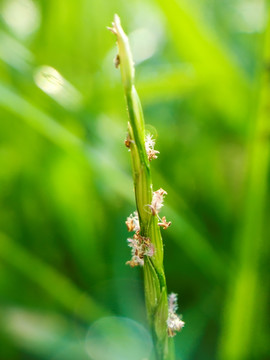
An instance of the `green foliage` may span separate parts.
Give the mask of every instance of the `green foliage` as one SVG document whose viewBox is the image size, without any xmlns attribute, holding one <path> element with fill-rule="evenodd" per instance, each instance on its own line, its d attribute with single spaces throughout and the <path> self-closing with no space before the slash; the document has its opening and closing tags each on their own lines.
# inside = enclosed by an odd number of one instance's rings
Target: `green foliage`
<svg viewBox="0 0 270 360">
<path fill-rule="evenodd" d="M 119 73 L 111 62 L 117 51 L 107 28 L 115 12 L 119 14 L 130 38 L 136 64 L 136 86 L 143 105 L 147 127 L 158 134 L 156 147 L 161 153 L 152 168 L 155 189 L 162 187 L 168 192 L 165 202 L 167 218 L 173 223 L 164 235 L 164 258 L 168 290 L 179 293 L 180 311 L 186 324 L 182 332 L 175 337 L 176 358 L 184 360 L 208 359 L 229 360 L 268 359 L 270 355 L 269 336 L 268 246 L 269 160 L 269 72 L 269 29 L 266 37 L 268 2 L 253 0 L 202 1 L 196 0 L 97 1 L 89 0 L 1 0 L 0 59 L 0 315 L 1 359 L 23 360 L 36 359 L 104 359 L 92 354 L 86 344 L 97 321 L 113 316 L 130 318 L 140 324 L 130 331 L 139 342 L 142 324 L 146 328 L 142 280 L 139 272 L 124 265 L 131 255 L 125 240 L 128 236 L 124 222 L 135 207 L 129 156 L 124 145 L 127 115 Z M 145 350 L 147 355 L 151 347 L 148 342 Z"/>
</svg>

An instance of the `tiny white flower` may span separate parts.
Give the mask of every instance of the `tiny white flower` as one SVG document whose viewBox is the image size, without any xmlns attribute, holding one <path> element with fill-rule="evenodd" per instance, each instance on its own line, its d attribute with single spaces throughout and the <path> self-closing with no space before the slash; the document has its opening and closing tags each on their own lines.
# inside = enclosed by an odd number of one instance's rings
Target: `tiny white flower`
<svg viewBox="0 0 270 360">
<path fill-rule="evenodd" d="M 155 249 L 153 244 L 151 243 L 147 249 L 146 247 L 145 254 L 147 256 L 153 257 L 152 256 L 154 255 Z"/>
<path fill-rule="evenodd" d="M 177 305 L 178 298 L 177 300 L 178 295 L 175 293 L 171 293 L 168 297 L 168 307 L 170 312 L 176 312 L 178 308 L 178 303 Z"/>
<path fill-rule="evenodd" d="M 167 318 L 168 336 L 172 337 L 176 335 L 175 331 L 179 331 L 184 327 L 185 323 L 186 322 L 182 321 L 181 316 L 177 315 L 176 312 L 178 308 L 177 301 L 177 294 L 173 293 L 171 293 L 168 297 L 168 320 Z"/>
<path fill-rule="evenodd" d="M 129 232 L 130 231 L 136 231 L 134 232 L 140 231 L 140 228 L 138 215 L 137 211 L 136 211 L 132 213 L 134 214 L 130 214 L 130 215 L 127 219 L 125 223 L 126 223 Z"/>
<path fill-rule="evenodd" d="M 176 335 L 175 331 L 181 331 L 185 324 L 177 314 L 173 313 L 170 313 L 167 320 L 168 332 L 169 336 L 172 337 Z"/>
<path fill-rule="evenodd" d="M 149 162 L 150 161 L 157 158 L 157 154 L 160 152 L 156 150 L 154 150 L 155 143 L 155 140 L 154 140 L 152 135 L 148 134 L 147 133 L 145 140 L 145 146 L 148 157 Z"/>
<path fill-rule="evenodd" d="M 128 246 L 131 247 L 131 253 L 132 257 L 131 260 L 126 262 L 126 264 L 130 265 L 132 267 L 139 266 L 137 265 L 143 266 L 144 264 L 144 256 L 153 256 L 155 251 L 154 246 L 151 242 L 149 238 L 144 237 L 139 234 L 139 232 L 136 232 L 133 237 L 134 238 L 128 238 L 127 240 L 128 242 Z"/>
<path fill-rule="evenodd" d="M 161 188 L 160 189 L 154 192 L 153 193 L 152 202 L 150 206 L 151 210 L 152 210 L 152 214 L 154 215 L 158 214 L 162 207 L 163 207 L 164 195 L 167 195 L 167 192 Z"/>
</svg>

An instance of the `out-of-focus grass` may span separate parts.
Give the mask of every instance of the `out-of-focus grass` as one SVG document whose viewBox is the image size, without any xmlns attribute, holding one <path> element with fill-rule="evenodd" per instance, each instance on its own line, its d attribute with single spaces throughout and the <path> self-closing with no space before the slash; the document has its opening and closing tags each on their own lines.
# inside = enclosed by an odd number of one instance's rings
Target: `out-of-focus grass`
<svg viewBox="0 0 270 360">
<path fill-rule="evenodd" d="M 209 1 L 160 0 L 104 1 L 1 0 L 0 60 L 0 253 L 1 359 L 88 359 L 85 343 L 88 330 L 95 319 L 111 314 L 128 317 L 146 325 L 140 271 L 124 267 L 129 255 L 125 240 L 127 236 L 124 220 L 134 209 L 129 155 L 124 146 L 126 115 L 119 73 L 113 66 L 115 47 L 106 29 L 117 11 L 131 38 L 136 54 L 137 87 L 144 107 L 146 122 L 157 135 L 157 147 L 161 155 L 153 164 L 154 188 L 164 187 L 168 192 L 164 212 L 173 223 L 165 234 L 165 264 L 169 291 L 178 292 L 186 327 L 175 339 L 177 359 L 217 359 L 240 360 L 269 358 L 269 293 L 266 285 L 269 257 L 266 241 L 269 235 L 267 217 L 269 193 L 267 133 L 254 140 L 255 124 L 263 117 L 268 132 L 269 107 L 258 115 L 257 106 L 259 95 L 263 90 L 264 103 L 269 104 L 269 81 L 262 85 L 260 78 L 264 62 L 262 53 L 267 14 L 266 2 L 249 0 Z M 263 146 L 263 151 L 249 150 L 257 147 Z"/>
</svg>

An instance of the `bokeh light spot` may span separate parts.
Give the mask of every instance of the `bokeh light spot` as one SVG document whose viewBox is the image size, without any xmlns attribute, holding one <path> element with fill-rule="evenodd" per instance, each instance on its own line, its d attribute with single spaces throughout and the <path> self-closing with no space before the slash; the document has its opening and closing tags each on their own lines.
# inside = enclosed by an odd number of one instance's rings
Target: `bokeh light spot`
<svg viewBox="0 0 270 360">
<path fill-rule="evenodd" d="M 158 33 L 155 33 L 145 28 L 141 28 L 137 30 L 136 30 L 130 34 L 129 38 L 135 63 L 137 64 L 153 56 L 157 50 L 160 44 L 160 37 Z"/>
<path fill-rule="evenodd" d="M 248 33 L 254 33 L 263 31 L 266 24 L 267 16 L 266 8 L 265 7 L 265 3 L 261 0 L 246 0 L 244 1 L 236 2 L 235 6 L 235 10 L 232 15 L 232 17 L 235 26 L 239 32 Z"/>
<path fill-rule="evenodd" d="M 152 343 L 151 338 L 146 329 L 136 322 L 128 318 L 116 317 L 104 317 L 95 322 L 89 329 L 86 340 L 86 350 L 92 360 L 141 360 L 149 358 L 152 348 Z"/>
<path fill-rule="evenodd" d="M 70 109 L 74 109 L 78 108 L 82 100 L 82 97 L 78 90 L 72 85 L 55 69 L 49 66 L 42 66 L 37 68 L 34 74 L 34 79 L 37 86 L 60 104 L 65 107 Z"/>
<path fill-rule="evenodd" d="M 39 9 L 34 1 L 28 0 L 5 0 L 1 8 L 2 12 L 2 16 L 6 23 L 17 36 L 21 38 L 24 38 L 31 34 L 39 28 L 40 22 L 40 18 L 41 18 Z"/>
</svg>

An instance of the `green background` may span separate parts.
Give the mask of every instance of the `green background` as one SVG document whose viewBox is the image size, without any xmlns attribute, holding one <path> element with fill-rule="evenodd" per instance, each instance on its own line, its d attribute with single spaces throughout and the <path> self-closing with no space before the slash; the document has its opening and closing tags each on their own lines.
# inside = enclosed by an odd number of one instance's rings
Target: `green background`
<svg viewBox="0 0 270 360">
<path fill-rule="evenodd" d="M 121 18 L 123 27 L 129 35 L 136 65 L 136 85 L 144 110 L 147 129 L 154 135 L 160 156 L 151 163 L 155 191 L 161 187 L 168 192 L 161 215 L 172 221 L 172 226 L 163 233 L 168 290 L 179 294 L 179 310 L 187 326 L 175 338 L 176 359 L 187 360 L 265 360 L 270 358 L 269 295 L 269 176 L 268 172 L 269 112 L 270 101 L 269 80 L 264 72 L 268 65 L 270 44 L 265 37 L 267 25 L 267 3 L 259 0 L 129 0 L 38 0 L 1 0 L 0 65 L 0 360 L 51 359 L 55 360 L 82 359 L 105 360 L 104 354 L 94 355 L 87 350 L 89 329 L 106 316 L 127 317 L 147 328 L 143 296 L 142 271 L 138 268 L 132 269 L 124 264 L 131 256 L 125 240 L 128 236 L 125 224 L 126 217 L 135 210 L 130 157 L 124 145 L 127 125 L 127 113 L 119 72 L 112 63 L 117 50 L 114 36 L 106 30 L 116 12 Z M 114 355 L 113 350 L 108 359 L 129 359 L 127 355 Z M 111 339 L 113 330 L 105 326 L 104 332 Z M 122 347 L 120 335 L 113 341 Z"/>
</svg>

